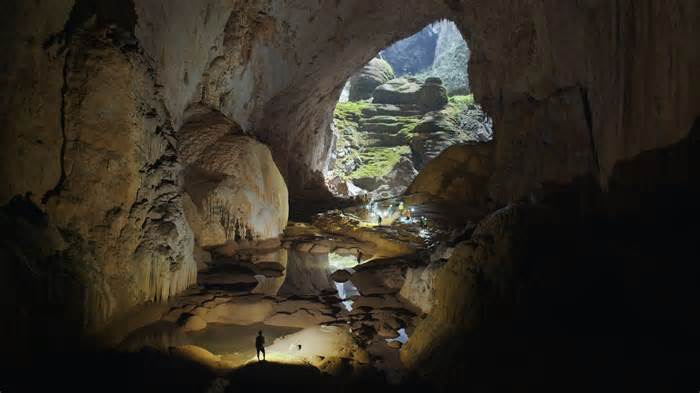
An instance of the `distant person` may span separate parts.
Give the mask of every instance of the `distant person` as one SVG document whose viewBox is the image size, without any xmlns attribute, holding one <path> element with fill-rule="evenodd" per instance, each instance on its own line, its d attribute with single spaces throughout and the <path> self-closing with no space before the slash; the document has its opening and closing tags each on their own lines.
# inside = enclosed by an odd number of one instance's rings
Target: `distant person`
<svg viewBox="0 0 700 393">
<path fill-rule="evenodd" d="M 376 225 L 381 226 L 382 224 L 382 219 L 381 215 L 378 215 L 377 218 L 377 222 L 378 224 Z"/>
<path fill-rule="evenodd" d="M 260 361 L 260 353 L 262 352 L 263 356 L 263 360 L 265 360 L 265 349 L 264 347 L 265 343 L 265 339 L 262 333 L 262 331 L 259 331 L 255 342 L 257 354 L 258 361 Z"/>
</svg>

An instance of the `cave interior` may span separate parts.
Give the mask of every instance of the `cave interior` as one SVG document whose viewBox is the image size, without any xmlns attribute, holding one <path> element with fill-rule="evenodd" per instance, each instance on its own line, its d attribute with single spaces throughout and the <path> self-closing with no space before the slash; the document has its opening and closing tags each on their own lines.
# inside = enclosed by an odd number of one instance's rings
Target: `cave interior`
<svg viewBox="0 0 700 393">
<path fill-rule="evenodd" d="M 695 0 L 356 0 L 66 0 L 38 1 L 9 0 L 1 16 L 0 136 L 0 297 L 3 307 L 0 331 L 3 353 L 0 393 L 47 390 L 96 391 L 238 392 L 242 390 L 483 392 L 602 391 L 696 392 L 700 390 L 700 267 L 696 261 L 700 188 L 700 2 Z"/>
</svg>

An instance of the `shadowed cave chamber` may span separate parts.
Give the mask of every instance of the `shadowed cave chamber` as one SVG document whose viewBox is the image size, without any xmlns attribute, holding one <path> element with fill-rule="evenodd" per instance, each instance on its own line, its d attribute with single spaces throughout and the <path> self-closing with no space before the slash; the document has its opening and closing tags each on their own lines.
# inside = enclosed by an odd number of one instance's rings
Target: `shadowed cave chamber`
<svg viewBox="0 0 700 393">
<path fill-rule="evenodd" d="M 691 0 L 635 1 L 386 0 L 382 1 L 83 1 L 59 0 L 48 2 L 10 1 L 2 15 L 1 104 L 0 275 L 2 362 L 1 392 L 65 390 L 222 392 L 292 389 L 315 391 L 698 391 L 700 276 L 696 255 L 700 112 L 699 3 Z M 259 329 L 266 335 L 266 362 L 257 362 L 254 340 Z"/>
</svg>

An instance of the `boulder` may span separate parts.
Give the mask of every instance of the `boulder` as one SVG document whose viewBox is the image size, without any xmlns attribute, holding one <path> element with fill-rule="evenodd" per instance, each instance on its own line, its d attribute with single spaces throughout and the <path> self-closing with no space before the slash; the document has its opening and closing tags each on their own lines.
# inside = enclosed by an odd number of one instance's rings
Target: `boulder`
<svg viewBox="0 0 700 393">
<path fill-rule="evenodd" d="M 375 260 L 359 265 L 355 267 L 356 272 L 352 275 L 350 279 L 362 295 L 384 294 L 395 293 L 399 291 L 403 285 L 406 278 L 406 267 L 402 260 L 386 259 L 384 260 Z"/>
<path fill-rule="evenodd" d="M 380 183 L 388 186 L 390 194 L 385 196 L 396 196 L 402 194 L 410 185 L 418 173 L 418 172 L 414 167 L 413 162 L 408 157 L 402 156 L 399 161 L 388 174 L 382 177 Z"/>
<path fill-rule="evenodd" d="M 415 79 L 411 78 L 396 78 L 378 86 L 373 93 L 373 103 L 399 105 L 414 104 L 418 104 L 418 92 L 421 87 L 420 83 Z"/>
<path fill-rule="evenodd" d="M 418 104 L 429 110 L 434 110 L 442 108 L 448 103 L 447 90 L 442 84 L 442 81 L 438 78 L 434 77 L 432 78 L 427 78 L 426 80 L 418 92 Z"/>
<path fill-rule="evenodd" d="M 328 254 L 315 254 L 299 252 L 290 250 L 288 254 L 288 259 L 286 273 L 286 278 L 279 291 L 279 296 L 298 295 L 316 295 L 325 290 L 330 290 L 335 291 L 335 286 L 330 279 L 330 271 L 328 259 Z"/>
<path fill-rule="evenodd" d="M 406 278 L 398 296 L 407 302 L 418 308 L 424 313 L 429 313 L 432 309 L 435 299 L 435 280 L 440 270 L 445 265 L 442 263 L 429 264 L 431 265 L 412 268 L 408 268 L 406 272 Z"/>
<path fill-rule="evenodd" d="M 444 107 L 448 102 L 447 92 L 439 78 L 429 78 L 430 82 L 421 83 L 417 80 L 412 78 L 395 78 L 377 87 L 373 93 L 373 102 L 381 104 L 406 105 L 409 104 L 417 105 L 426 110 L 435 110 Z"/>
<path fill-rule="evenodd" d="M 336 271 L 331 274 L 331 279 L 336 282 L 339 283 L 344 283 L 348 281 L 350 279 L 351 273 L 346 270 L 342 269 Z"/>
<path fill-rule="evenodd" d="M 350 80 L 349 101 L 355 101 L 362 100 L 371 98 L 373 92 L 376 87 L 394 78 L 394 72 L 390 64 L 383 60 L 378 58 L 372 58 L 362 69 L 351 76 Z"/>
<path fill-rule="evenodd" d="M 442 199 L 448 199 L 455 202 L 466 203 L 472 206 L 484 206 L 487 202 L 487 185 L 492 172 L 492 161 L 493 145 L 489 143 L 450 146 L 439 154 L 436 158 L 427 163 L 407 190 L 409 194 L 422 193 Z"/>
</svg>

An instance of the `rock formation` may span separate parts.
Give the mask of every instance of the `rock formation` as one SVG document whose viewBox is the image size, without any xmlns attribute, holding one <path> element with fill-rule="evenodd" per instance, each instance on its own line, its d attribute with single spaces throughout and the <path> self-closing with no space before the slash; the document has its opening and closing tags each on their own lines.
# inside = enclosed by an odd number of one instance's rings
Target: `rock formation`
<svg viewBox="0 0 700 393">
<path fill-rule="evenodd" d="M 58 149 L 54 158 L 38 156 L 23 157 L 20 162 L 34 161 L 40 174 L 45 166 L 52 167 L 54 185 L 47 187 L 42 176 L 36 178 L 20 169 L 8 176 L 9 187 L 3 189 L 5 199 L 15 192 L 27 195 L 20 203 L 33 207 L 41 221 L 33 223 L 31 217 L 12 212 L 7 219 L 26 223 L 26 231 L 37 232 L 36 225 L 56 235 L 55 247 L 37 260 L 27 260 L 23 251 L 12 246 L 6 260 L 8 264 L 35 265 L 38 270 L 19 274 L 30 274 L 25 285 L 18 280 L 11 286 L 17 294 L 40 289 L 42 283 L 31 283 L 31 274 L 40 280 L 49 280 L 57 274 L 65 278 L 50 285 L 54 294 L 43 300 L 48 308 L 67 304 L 72 314 L 68 320 L 78 325 L 78 331 L 102 328 L 107 322 L 142 302 L 166 300 L 196 282 L 196 268 L 193 256 L 193 235 L 184 217 L 180 175 L 181 165 L 174 143 L 174 134 L 156 90 L 156 84 L 149 72 L 148 58 L 131 49 L 108 29 L 98 29 L 74 35 L 62 66 L 63 82 L 59 102 L 60 115 L 53 131 L 61 136 L 56 142 L 36 134 L 33 144 L 46 145 L 49 150 Z M 16 147 L 21 148 L 21 138 L 14 141 Z M 11 179 L 27 177 L 18 184 Z M 35 297 L 30 292 L 20 296 Z"/>
<path fill-rule="evenodd" d="M 382 59 L 377 58 L 373 58 L 359 71 L 352 76 L 349 80 L 350 87 L 349 96 L 349 101 L 355 101 L 369 99 L 377 86 L 381 85 L 390 80 L 394 79 L 395 75 L 391 65 Z"/>
<path fill-rule="evenodd" d="M 451 21 L 444 20 L 434 24 L 434 28 L 438 32 L 434 60 L 429 70 L 425 73 L 442 79 L 450 95 L 464 95 L 470 93 L 468 67 L 470 52 L 468 47 L 457 26 Z"/>
<path fill-rule="evenodd" d="M 430 24 L 411 36 L 400 40 L 380 52 L 381 56 L 391 64 L 395 69 L 399 76 L 408 75 L 413 75 L 430 68 L 434 60 L 437 41 L 439 33 L 436 29 L 434 24 Z"/>
<path fill-rule="evenodd" d="M 428 110 L 433 110 L 443 108 L 447 103 L 447 94 L 446 90 L 442 85 L 441 81 L 437 80 L 427 81 L 423 84 L 418 83 L 414 80 L 408 80 L 403 78 L 399 78 L 387 82 L 376 88 L 373 94 L 374 100 L 373 102 L 381 104 L 392 104 L 396 105 L 411 104 L 417 105 Z"/>
<path fill-rule="evenodd" d="M 187 165 L 185 172 L 185 191 L 188 198 L 188 219 L 195 233 L 199 247 L 209 247 L 223 244 L 229 240 L 258 240 L 278 237 L 286 225 L 288 214 L 288 198 L 286 185 L 275 164 L 268 148 L 264 145 L 247 136 L 240 135 L 240 129 L 222 114 L 206 112 L 192 115 L 177 133 L 179 155 Z"/>
</svg>

